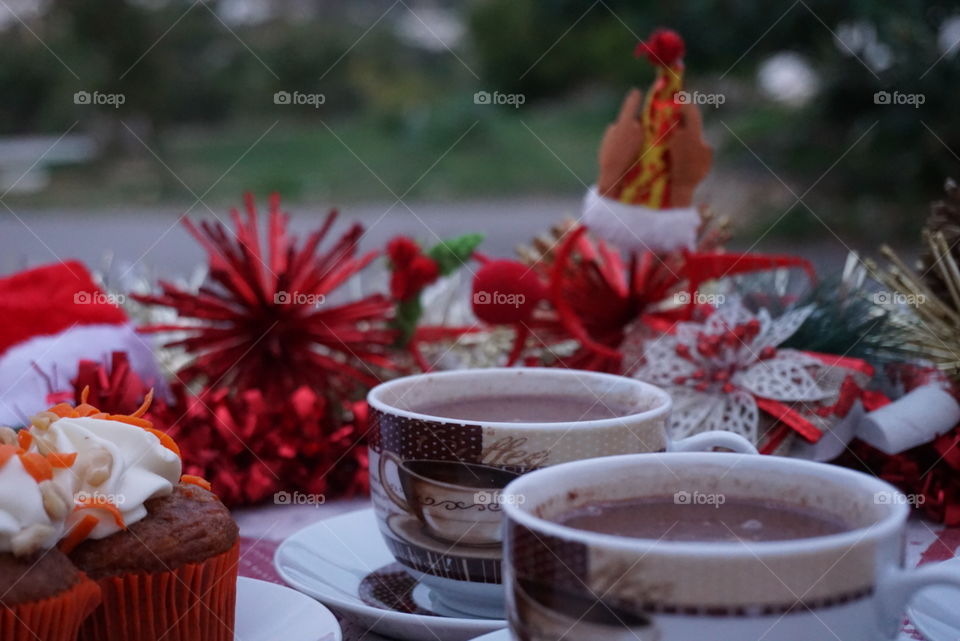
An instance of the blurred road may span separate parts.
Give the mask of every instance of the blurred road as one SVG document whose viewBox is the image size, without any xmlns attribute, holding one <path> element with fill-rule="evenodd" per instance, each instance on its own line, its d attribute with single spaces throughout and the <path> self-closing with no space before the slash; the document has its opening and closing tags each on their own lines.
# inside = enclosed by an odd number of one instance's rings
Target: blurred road
<svg viewBox="0 0 960 641">
<path fill-rule="evenodd" d="M 0 274 L 61 259 L 78 258 L 95 270 L 115 275 L 126 273 L 150 277 L 187 277 L 204 259 L 202 251 L 177 222 L 180 211 L 172 208 L 160 210 L 57 211 L 0 210 Z M 577 216 L 580 202 L 576 199 L 531 198 L 501 201 L 462 201 L 454 203 L 369 204 L 349 206 L 343 209 L 336 228 L 342 231 L 352 222 L 362 222 L 368 230 L 362 241 L 362 249 L 381 248 L 391 236 L 404 233 L 428 245 L 445 238 L 477 230 L 488 235 L 481 249 L 489 255 L 513 257 L 516 246 L 543 232 L 566 216 Z M 764 240 L 754 250 L 798 253 L 809 258 L 825 273 L 842 267 L 846 248 L 834 237 L 824 234 L 823 241 L 812 245 L 790 246 L 781 241 Z M 293 230 L 302 233 L 318 226 L 326 210 L 313 206 L 296 206 L 291 210 Z M 213 219 L 211 212 L 199 204 L 190 214 L 192 218 Z M 748 249 L 754 239 L 742 238 L 731 248 Z M 214 212 L 224 222 L 230 221 L 226 212 L 218 209 Z"/>
</svg>

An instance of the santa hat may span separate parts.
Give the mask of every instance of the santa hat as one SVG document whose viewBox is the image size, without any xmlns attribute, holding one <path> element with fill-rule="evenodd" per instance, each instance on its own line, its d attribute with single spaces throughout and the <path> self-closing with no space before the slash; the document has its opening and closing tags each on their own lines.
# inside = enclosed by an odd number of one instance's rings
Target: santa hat
<svg viewBox="0 0 960 641">
<path fill-rule="evenodd" d="M 125 313 L 117 304 L 123 301 L 119 295 L 106 294 L 97 286 L 84 266 L 75 260 L 23 271 L 0 280 L 0 425 L 24 425 L 31 415 L 46 408 L 51 394 L 70 389 L 70 382 L 76 376 L 80 360 L 107 362 L 113 351 L 126 352 L 132 367 L 147 384 L 160 384 L 161 379 L 152 350 L 136 333 Z"/>
</svg>

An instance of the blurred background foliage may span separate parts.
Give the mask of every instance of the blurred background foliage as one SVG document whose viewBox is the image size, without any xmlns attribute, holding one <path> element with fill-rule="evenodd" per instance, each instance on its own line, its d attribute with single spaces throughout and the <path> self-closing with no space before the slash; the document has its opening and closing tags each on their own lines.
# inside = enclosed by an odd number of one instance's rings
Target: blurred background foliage
<svg viewBox="0 0 960 641">
<path fill-rule="evenodd" d="M 828 220 L 832 228 L 886 236 L 918 228 L 928 199 L 938 196 L 945 175 L 960 176 L 960 119 L 956 118 L 960 75 L 960 6 L 956 2 L 859 0 L 701 0 L 682 2 L 535 0 L 414 1 L 252 0 L 12 0 L 0 25 L 0 132 L 8 141 L 33 136 L 84 135 L 97 150 L 81 162 L 49 158 L 50 182 L 37 189 L 15 190 L 6 198 L 37 206 L 126 206 L 189 201 L 208 190 L 207 202 L 233 201 L 241 189 L 280 189 L 288 200 L 379 200 L 396 198 L 444 199 L 579 194 L 595 174 L 595 147 L 627 86 L 648 86 L 652 70 L 631 55 L 637 39 L 661 24 L 677 28 L 687 39 L 688 88 L 724 94 L 724 105 L 704 108 L 708 136 L 719 151 L 710 193 L 735 215 L 759 225 L 789 213 L 777 234 L 823 234 L 815 218 Z M 320 108 L 274 104 L 275 91 L 324 94 Z M 76 91 L 124 94 L 122 106 L 74 104 Z M 474 104 L 476 91 L 523 94 L 523 106 Z M 877 91 L 923 95 L 921 106 L 876 104 Z"/>
</svg>

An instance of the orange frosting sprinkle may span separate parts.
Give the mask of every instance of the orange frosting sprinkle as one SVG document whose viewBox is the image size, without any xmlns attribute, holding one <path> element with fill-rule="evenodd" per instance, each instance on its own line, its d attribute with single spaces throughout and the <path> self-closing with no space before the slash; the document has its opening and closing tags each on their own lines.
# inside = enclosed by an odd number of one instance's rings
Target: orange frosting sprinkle
<svg viewBox="0 0 960 641">
<path fill-rule="evenodd" d="M 78 455 L 76 452 L 68 453 L 52 452 L 46 455 L 46 458 L 53 468 L 69 468 L 73 466 Z"/>
<path fill-rule="evenodd" d="M 175 441 L 167 434 L 154 428 L 152 423 L 143 417 L 148 410 L 154 398 L 154 390 L 152 389 L 147 393 L 141 406 L 130 415 L 112 414 L 103 412 L 87 402 L 90 392 L 89 386 L 85 386 L 80 395 L 80 404 L 74 407 L 67 403 L 59 403 L 48 410 L 61 418 L 92 418 L 115 421 L 139 427 L 155 435 L 163 446 L 180 456 L 180 451 Z"/>
<path fill-rule="evenodd" d="M 52 480 L 53 476 L 53 467 L 46 457 L 36 452 L 25 452 L 18 455 L 26 472 L 32 476 L 37 483 L 47 480 Z"/>
<path fill-rule="evenodd" d="M 19 449 L 15 446 L 11 445 L 0 445 L 0 466 L 4 465 L 8 461 L 15 455 L 19 453 Z"/>
<path fill-rule="evenodd" d="M 156 436 L 160 441 L 163 446 L 172 451 L 179 456 L 181 455 L 179 448 L 174 439 L 167 434 L 161 431 L 151 427 L 146 427 L 145 429 Z"/>
<path fill-rule="evenodd" d="M 212 487 L 210 482 L 203 478 L 195 475 L 181 475 L 181 482 L 183 483 L 196 485 L 206 490 L 211 491 Z"/>
<path fill-rule="evenodd" d="M 117 526 L 122 529 L 126 529 L 122 514 L 117 506 L 106 497 L 98 495 L 87 495 L 76 497 L 77 504 L 74 511 L 89 509 L 101 509 L 106 511 L 112 515 Z"/>
<path fill-rule="evenodd" d="M 138 418 L 143 416 L 149 408 L 152 403 L 154 396 L 154 390 L 151 388 L 147 394 L 142 404 L 131 416 Z"/>
<path fill-rule="evenodd" d="M 100 521 L 94 515 L 85 515 L 70 531 L 60 542 L 58 547 L 64 554 L 68 554 L 73 551 L 76 547 L 87 538 Z"/>
<path fill-rule="evenodd" d="M 28 430 L 22 429 L 17 433 L 18 442 L 21 449 L 25 450 L 29 449 L 33 439 L 32 434 Z"/>
</svg>

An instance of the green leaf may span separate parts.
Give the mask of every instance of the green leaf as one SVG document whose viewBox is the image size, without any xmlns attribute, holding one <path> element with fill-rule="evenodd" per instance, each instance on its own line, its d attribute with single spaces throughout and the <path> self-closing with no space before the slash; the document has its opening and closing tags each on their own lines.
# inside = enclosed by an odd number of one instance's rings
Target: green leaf
<svg viewBox="0 0 960 641">
<path fill-rule="evenodd" d="M 445 276 L 455 271 L 467 262 L 476 248 L 484 240 L 484 234 L 471 233 L 454 238 L 445 240 L 432 247 L 426 254 L 437 263 L 441 275 Z"/>
</svg>

